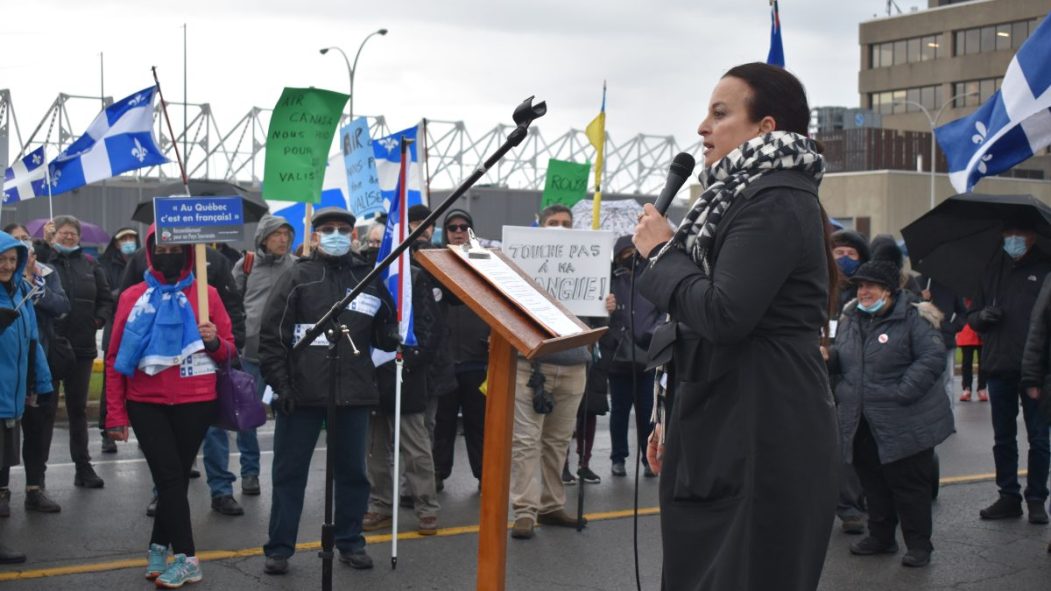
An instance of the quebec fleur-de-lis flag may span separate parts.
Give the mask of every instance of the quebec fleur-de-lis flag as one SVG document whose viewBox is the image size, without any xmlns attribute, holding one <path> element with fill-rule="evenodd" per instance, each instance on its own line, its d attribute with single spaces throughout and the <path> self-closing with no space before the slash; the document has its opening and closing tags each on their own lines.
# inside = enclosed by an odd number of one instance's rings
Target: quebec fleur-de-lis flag
<svg viewBox="0 0 1051 591">
<path fill-rule="evenodd" d="M 1019 49 L 1009 65 L 1000 89 L 973 113 L 935 129 L 937 140 L 948 160 L 950 180 L 956 190 L 962 193 L 970 191 L 981 178 L 1002 172 L 1031 157 L 1041 149 L 1051 144 L 1051 58 L 1051 15 L 1049 15 Z"/>
<path fill-rule="evenodd" d="M 48 164 L 48 175 L 51 185 L 50 194 L 54 195 L 72 190 L 87 184 L 106 179 L 131 170 L 167 163 L 167 159 L 158 147 L 152 133 L 153 113 L 153 99 L 157 87 L 149 87 L 108 106 L 95 119 L 84 133 Z M 38 195 L 48 194 L 45 188 L 37 191 Z"/>
</svg>

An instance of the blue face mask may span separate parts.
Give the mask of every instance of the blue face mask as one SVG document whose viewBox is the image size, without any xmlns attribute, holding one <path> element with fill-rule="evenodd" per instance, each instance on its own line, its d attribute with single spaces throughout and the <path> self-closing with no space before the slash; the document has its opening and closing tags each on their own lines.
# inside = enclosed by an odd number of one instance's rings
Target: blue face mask
<svg viewBox="0 0 1051 591">
<path fill-rule="evenodd" d="M 52 244 L 52 247 L 60 253 L 65 254 L 69 254 L 74 252 L 81 248 L 79 245 L 72 247 L 68 247 L 56 242 Z"/>
<path fill-rule="evenodd" d="M 836 262 L 845 276 L 849 277 L 853 276 L 862 263 L 859 261 L 847 256 L 841 256 L 836 259 Z"/>
<path fill-rule="evenodd" d="M 1024 236 L 1016 235 L 1008 235 L 1003 238 L 1003 248 L 1006 253 L 1014 259 L 1018 259 L 1025 255 L 1027 251 L 1026 240 Z"/>
<path fill-rule="evenodd" d="M 351 244 L 351 240 L 349 235 L 344 235 L 337 232 L 329 234 L 322 234 L 320 238 L 320 248 L 328 255 L 337 257 L 345 255 L 350 250 Z"/>
<path fill-rule="evenodd" d="M 886 300 L 882 297 L 873 304 L 869 306 L 864 305 L 859 301 L 857 306 L 858 310 L 870 314 L 874 314 L 878 312 L 883 309 L 886 304 Z"/>
<path fill-rule="evenodd" d="M 120 249 L 121 253 L 127 256 L 134 254 L 137 249 L 137 244 L 133 241 L 126 242 L 122 242 L 120 245 Z"/>
</svg>

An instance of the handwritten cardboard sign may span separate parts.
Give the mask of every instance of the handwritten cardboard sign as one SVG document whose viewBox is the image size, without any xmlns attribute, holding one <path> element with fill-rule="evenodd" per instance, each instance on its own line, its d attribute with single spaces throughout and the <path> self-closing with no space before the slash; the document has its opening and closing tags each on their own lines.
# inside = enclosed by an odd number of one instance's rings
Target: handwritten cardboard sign
<svg viewBox="0 0 1051 591">
<path fill-rule="evenodd" d="M 270 121 L 267 137 L 263 190 L 263 199 L 314 203 L 319 200 L 329 148 L 348 96 L 337 92 L 313 88 L 290 88 L 286 87 L 275 107 Z"/>
<path fill-rule="evenodd" d="M 614 233 L 605 231 L 577 230 L 503 226 L 501 250 L 525 272 L 576 315 L 586 317 L 606 317 L 605 298 L 610 290 L 610 278 Z"/>
<path fill-rule="evenodd" d="M 358 219 L 365 219 L 385 211 L 382 192 L 380 187 L 373 149 L 366 118 L 361 117 L 340 130 L 342 152 L 348 181 L 350 209 Z"/>
</svg>

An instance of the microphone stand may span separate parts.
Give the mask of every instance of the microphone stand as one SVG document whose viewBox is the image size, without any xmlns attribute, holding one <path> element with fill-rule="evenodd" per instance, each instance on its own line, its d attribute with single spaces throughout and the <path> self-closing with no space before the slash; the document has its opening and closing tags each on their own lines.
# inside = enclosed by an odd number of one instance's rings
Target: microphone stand
<svg viewBox="0 0 1051 591">
<path fill-rule="evenodd" d="M 346 335 L 356 356 L 359 352 L 349 335 L 349 330 L 338 321 L 338 314 L 403 253 L 431 225 L 513 148 L 522 143 L 528 135 L 528 128 L 533 121 L 545 115 L 548 110 L 543 100 L 534 106 L 530 96 L 517 106 L 512 116 L 516 126 L 501 146 L 466 179 L 413 231 L 350 291 L 330 308 L 304 335 L 292 348 L 293 356 L 307 347 L 322 333 L 328 331 L 328 359 L 330 370 L 326 418 L 326 455 L 324 521 L 322 528 L 322 548 L 319 554 L 322 560 L 322 591 L 332 591 L 332 567 L 334 540 L 333 503 L 334 467 L 335 417 L 339 356 L 338 345 L 339 337 Z"/>
</svg>

